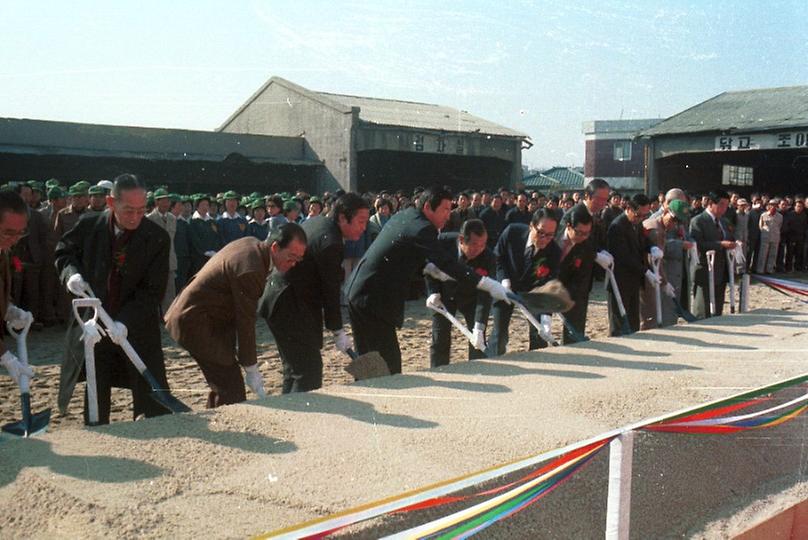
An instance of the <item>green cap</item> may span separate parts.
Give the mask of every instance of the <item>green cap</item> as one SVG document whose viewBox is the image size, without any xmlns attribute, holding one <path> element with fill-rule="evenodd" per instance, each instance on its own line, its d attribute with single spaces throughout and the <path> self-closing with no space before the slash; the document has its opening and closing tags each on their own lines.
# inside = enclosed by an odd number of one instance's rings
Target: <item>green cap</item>
<svg viewBox="0 0 808 540">
<path fill-rule="evenodd" d="M 77 183 L 73 185 L 81 186 L 81 190 L 87 191 L 90 187 L 91 186 L 90 182 L 84 180 L 76 182 Z"/>
<path fill-rule="evenodd" d="M 95 185 L 97 186 L 91 186 L 88 190 L 88 195 L 92 196 L 93 195 L 106 195 L 106 191 L 103 187 L 99 186 Z"/>
<path fill-rule="evenodd" d="M 260 193 L 256 191 L 254 192 L 252 192 L 249 196 L 249 198 L 254 199 L 264 198 L 262 197 L 264 196 Z"/>
<path fill-rule="evenodd" d="M 153 198 L 156 199 L 154 200 L 171 197 L 169 193 L 166 189 L 161 187 L 161 188 L 156 189 L 153 194 Z"/>
<path fill-rule="evenodd" d="M 309 204 L 313 203 L 317 203 L 322 204 L 322 202 L 317 196 L 313 196 L 309 198 Z"/>
<path fill-rule="evenodd" d="M 261 199 L 256 199 L 258 200 L 253 200 L 249 205 L 250 210 L 254 210 L 260 208 L 265 208 L 265 204 L 263 200 Z"/>
<path fill-rule="evenodd" d="M 71 196 L 84 196 L 88 195 L 89 186 L 82 182 L 78 182 L 70 186 L 68 193 Z"/>
<path fill-rule="evenodd" d="M 284 203 L 283 208 L 283 212 L 287 212 L 293 210 L 298 210 L 299 208 L 298 204 L 295 201 L 289 200 L 285 202 Z"/>
<path fill-rule="evenodd" d="M 63 189 L 59 186 L 55 186 L 50 188 L 47 193 L 48 200 L 52 200 L 57 199 L 64 198 L 66 195 Z"/>
<path fill-rule="evenodd" d="M 228 190 L 230 191 L 226 191 L 222 196 L 222 199 L 225 200 L 235 199 L 239 199 L 239 198 L 238 194 L 234 191 L 232 190 Z"/>
<path fill-rule="evenodd" d="M 182 202 L 183 198 L 180 194 L 176 193 L 170 193 L 169 197 L 172 203 L 178 202 Z"/>
<path fill-rule="evenodd" d="M 45 182 L 45 186 L 49 189 L 53 187 L 60 187 L 60 183 L 58 179 L 52 178 Z"/>
<path fill-rule="evenodd" d="M 687 220 L 689 213 L 689 209 L 688 205 L 683 200 L 676 199 L 669 202 L 668 207 L 669 209 L 679 222 L 683 222 Z"/>
<path fill-rule="evenodd" d="M 248 207 L 250 206 L 252 202 L 252 198 L 251 198 L 247 196 L 242 196 L 238 206 L 243 206 Z"/>
<path fill-rule="evenodd" d="M 39 191 L 40 193 L 44 193 L 45 191 L 43 183 L 38 181 L 30 180 L 32 181 L 27 182 L 27 185 L 34 191 Z"/>
<path fill-rule="evenodd" d="M 211 196 L 207 194 L 203 193 L 198 193 L 193 195 L 193 201 L 195 204 L 200 202 L 201 201 L 205 200 L 209 202 L 211 201 Z"/>
</svg>

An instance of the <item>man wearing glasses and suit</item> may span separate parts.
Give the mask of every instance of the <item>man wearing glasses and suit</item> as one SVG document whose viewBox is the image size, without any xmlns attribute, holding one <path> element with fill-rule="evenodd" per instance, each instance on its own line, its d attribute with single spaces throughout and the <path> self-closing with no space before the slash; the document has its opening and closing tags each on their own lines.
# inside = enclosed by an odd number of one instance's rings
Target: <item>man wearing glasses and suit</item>
<svg viewBox="0 0 808 540">
<path fill-rule="evenodd" d="M 515 223 L 507 226 L 500 236 L 495 248 L 497 277 L 507 289 L 517 293 L 526 292 L 543 285 L 557 276 L 561 252 L 559 246 L 553 241 L 558 224 L 553 214 L 544 208 L 538 210 L 533 214 L 530 224 Z M 507 349 L 509 325 L 513 309 L 510 303 L 499 301 L 493 305 L 493 329 L 487 350 L 487 356 L 492 357 L 504 354 Z M 539 336 L 537 331 L 531 326 L 529 336 L 529 345 L 530 351 L 547 345 Z"/>
</svg>

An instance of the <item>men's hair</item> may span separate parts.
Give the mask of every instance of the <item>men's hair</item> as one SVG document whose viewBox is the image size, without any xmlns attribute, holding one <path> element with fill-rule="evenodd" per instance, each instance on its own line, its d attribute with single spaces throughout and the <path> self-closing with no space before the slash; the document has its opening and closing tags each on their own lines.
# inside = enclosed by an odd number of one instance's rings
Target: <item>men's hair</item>
<svg viewBox="0 0 808 540">
<path fill-rule="evenodd" d="M 293 240 L 297 240 L 305 244 L 307 243 L 307 238 L 304 230 L 298 224 L 291 222 L 283 224 L 270 232 L 265 242 L 270 245 L 277 242 L 280 249 L 286 248 Z"/>
<path fill-rule="evenodd" d="M 665 193 L 665 202 L 669 203 L 673 200 L 679 199 L 683 201 L 687 199 L 685 192 L 679 188 L 672 188 Z"/>
<path fill-rule="evenodd" d="M 111 196 L 117 200 L 121 197 L 123 192 L 138 189 L 146 190 L 146 186 L 135 174 L 126 173 L 118 176 L 114 179 L 114 183 L 111 192 Z"/>
<path fill-rule="evenodd" d="M 569 218 L 568 225 L 574 228 L 580 224 L 592 224 L 593 219 L 587 208 L 583 204 L 579 204 L 572 207 L 569 211 Z"/>
<path fill-rule="evenodd" d="M 0 191 L 0 220 L 3 219 L 6 213 L 27 214 L 28 210 L 28 206 L 17 192 L 13 191 Z"/>
<path fill-rule="evenodd" d="M 424 206 L 428 203 L 430 207 L 433 211 L 438 208 L 443 200 L 452 200 L 452 195 L 450 191 L 438 185 L 433 185 L 424 190 L 419 196 L 415 207 L 419 210 L 423 210 Z"/>
<path fill-rule="evenodd" d="M 710 204 L 718 204 L 721 199 L 728 199 L 730 198 L 729 194 L 725 191 L 720 189 L 709 192 L 706 196 L 708 199 Z"/>
<path fill-rule="evenodd" d="M 464 242 L 467 243 L 471 241 L 471 234 L 479 237 L 487 234 L 487 231 L 482 220 L 474 218 L 476 219 L 470 219 L 464 222 L 461 227 L 459 232 L 462 237 Z"/>
<path fill-rule="evenodd" d="M 650 205 L 651 203 L 647 196 L 641 193 L 633 195 L 630 199 L 627 200 L 627 205 L 632 211 L 636 211 L 643 206 Z"/>
<path fill-rule="evenodd" d="M 540 208 L 534 212 L 531 219 L 531 223 L 534 227 L 538 225 L 542 219 L 550 219 L 558 223 L 558 221 L 555 213 L 550 211 L 546 208 Z"/>
<path fill-rule="evenodd" d="M 386 206 L 390 212 L 391 214 L 393 211 L 393 204 L 391 200 L 389 199 L 377 199 L 376 203 L 375 204 L 375 208 L 376 208 L 378 212 L 381 208 L 381 207 Z"/>
<path fill-rule="evenodd" d="M 585 199 L 590 199 L 597 190 L 602 189 L 610 189 L 609 183 L 602 179 L 598 178 L 594 178 L 585 186 L 584 195 Z"/>
<path fill-rule="evenodd" d="M 371 209 L 368 200 L 353 192 L 348 192 L 337 199 L 332 208 L 331 215 L 335 221 L 338 220 L 339 215 L 343 215 L 348 222 L 350 222 L 360 209 Z"/>
</svg>

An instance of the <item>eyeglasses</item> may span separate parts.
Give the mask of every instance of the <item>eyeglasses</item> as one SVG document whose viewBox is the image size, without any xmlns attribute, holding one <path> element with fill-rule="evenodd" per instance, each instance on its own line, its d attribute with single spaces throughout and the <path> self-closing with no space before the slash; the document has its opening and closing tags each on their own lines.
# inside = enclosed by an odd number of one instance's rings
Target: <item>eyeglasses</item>
<svg viewBox="0 0 808 540">
<path fill-rule="evenodd" d="M 555 232 L 549 233 L 551 232 L 546 232 L 539 229 L 537 229 L 536 232 L 536 236 L 539 238 L 552 238 L 555 234 Z"/>
</svg>

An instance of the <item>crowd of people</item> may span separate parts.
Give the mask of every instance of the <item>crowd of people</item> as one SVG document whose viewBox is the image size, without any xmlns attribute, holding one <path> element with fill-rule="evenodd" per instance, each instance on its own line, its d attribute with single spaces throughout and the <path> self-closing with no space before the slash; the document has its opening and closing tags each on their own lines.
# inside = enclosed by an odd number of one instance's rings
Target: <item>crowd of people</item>
<svg viewBox="0 0 808 540">
<path fill-rule="evenodd" d="M 441 186 L 363 194 L 336 192 L 313 196 L 305 192 L 239 195 L 235 193 L 179 195 L 160 185 L 150 192 L 138 177 L 125 173 L 113 181 L 77 182 L 66 188 L 57 180 L 9 184 L 0 189 L 0 277 L 6 293 L 0 304 L 3 318 L 16 328 L 31 323 L 33 330 L 63 323 L 74 336 L 61 369 L 60 406 L 65 409 L 75 386 L 84 376 L 80 324 L 72 317 L 71 298 L 96 295 L 116 322 L 96 348 L 99 422 L 109 422 L 110 388 L 119 386 L 132 389 L 134 417 L 166 413 L 147 396 L 151 389 L 118 348 L 128 339 L 162 387 L 168 390 L 160 333 L 161 325 L 197 362 L 209 386 L 209 408 L 246 400 L 245 383 L 258 396 L 265 395 L 262 375 L 257 365 L 256 322 L 261 316 L 272 333 L 283 364 L 283 392 L 309 391 L 322 386 L 325 330 L 342 353 L 379 352 L 391 373 L 401 373 L 401 356 L 396 331 L 403 324 L 405 301 L 424 293 L 449 314 L 461 313 L 470 331 L 469 359 L 497 356 L 506 352 L 516 295 L 527 295 L 554 279 L 560 281 L 575 304 L 562 315 L 562 343 L 574 343 L 585 334 L 590 290 L 595 279 L 609 279 L 609 317 L 612 336 L 676 323 L 684 308 L 703 318 L 721 314 L 729 274 L 784 272 L 805 270 L 808 225 L 803 198 L 752 194 L 749 199 L 719 190 L 697 196 L 675 188 L 651 198 L 644 194 L 622 196 L 601 179 L 591 180 L 582 191 L 548 195 L 535 191 L 485 190 L 454 193 Z M 451 324 L 436 310 L 432 320 L 431 366 L 449 363 Z M 4 348 L 0 361 L 15 380 L 31 371 Z M 530 326 L 529 349 L 545 347 L 551 334 Z M 552 313 L 534 313 L 549 327 Z M 346 307 L 352 335 L 347 333 Z"/>
</svg>

